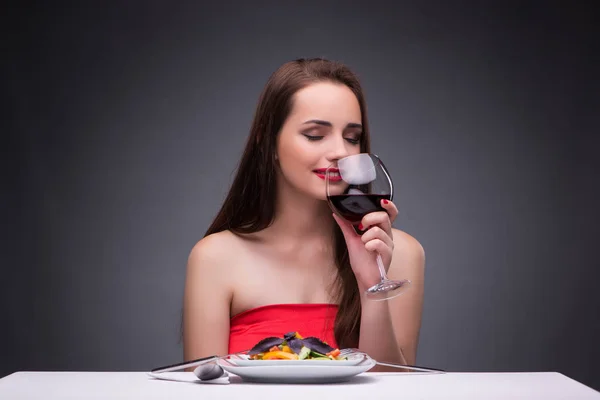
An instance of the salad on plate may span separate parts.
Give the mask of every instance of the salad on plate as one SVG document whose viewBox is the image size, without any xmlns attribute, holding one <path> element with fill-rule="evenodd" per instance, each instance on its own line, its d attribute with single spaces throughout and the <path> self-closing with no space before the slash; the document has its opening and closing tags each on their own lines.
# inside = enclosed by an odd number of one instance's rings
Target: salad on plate
<svg viewBox="0 0 600 400">
<path fill-rule="evenodd" d="M 297 332 L 290 332 L 280 337 L 267 337 L 256 344 L 248 353 L 249 360 L 335 360 L 347 360 L 347 357 L 340 355 L 340 349 L 332 347 L 325 342 L 316 337 L 310 337 L 304 338 Z"/>
</svg>

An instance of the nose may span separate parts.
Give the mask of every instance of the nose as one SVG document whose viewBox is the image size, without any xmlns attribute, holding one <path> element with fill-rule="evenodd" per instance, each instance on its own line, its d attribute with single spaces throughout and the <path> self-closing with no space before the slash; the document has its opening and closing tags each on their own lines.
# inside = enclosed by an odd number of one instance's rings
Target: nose
<svg viewBox="0 0 600 400">
<path fill-rule="evenodd" d="M 335 139 L 332 138 L 331 143 L 331 147 L 327 155 L 327 160 L 331 163 L 337 162 L 340 159 L 346 157 L 350 155 L 348 151 L 347 144 L 344 138 L 340 135 L 336 135 Z"/>
</svg>

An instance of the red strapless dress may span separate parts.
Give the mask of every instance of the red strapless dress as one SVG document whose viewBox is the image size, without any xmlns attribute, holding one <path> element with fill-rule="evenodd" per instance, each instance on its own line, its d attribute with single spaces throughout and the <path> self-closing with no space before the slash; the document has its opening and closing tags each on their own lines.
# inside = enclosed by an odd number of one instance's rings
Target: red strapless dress
<svg viewBox="0 0 600 400">
<path fill-rule="evenodd" d="M 251 349 L 256 343 L 267 337 L 282 337 L 285 333 L 297 331 L 303 337 L 313 336 L 321 339 L 334 348 L 338 348 L 334 335 L 334 324 L 338 309 L 338 305 L 330 304 L 276 304 L 254 308 L 233 316 L 230 321 L 229 354 Z"/>
</svg>

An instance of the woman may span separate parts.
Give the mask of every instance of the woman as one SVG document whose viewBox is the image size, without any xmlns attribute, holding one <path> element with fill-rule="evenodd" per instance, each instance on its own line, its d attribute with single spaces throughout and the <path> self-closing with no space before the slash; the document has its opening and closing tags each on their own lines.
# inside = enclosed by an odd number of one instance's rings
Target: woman
<svg viewBox="0 0 600 400">
<path fill-rule="evenodd" d="M 194 246 L 188 260 L 184 299 L 184 358 L 188 360 L 215 354 L 222 355 L 248 349 L 262 338 L 297 331 L 304 336 L 318 336 L 335 348 L 357 347 L 378 360 L 414 363 L 421 320 L 424 271 L 424 251 L 416 239 L 390 226 L 399 212 L 392 202 L 382 201 L 383 211 L 367 214 L 361 222 L 362 235 L 357 234 L 350 224 L 332 213 L 326 201 L 323 170 L 345 156 L 370 151 L 366 107 L 362 89 L 355 75 L 345 65 L 321 59 L 300 59 L 283 65 L 270 77 L 260 97 L 248 141 L 231 189 L 222 207 L 203 239 Z M 413 283 L 403 295 L 388 301 L 373 301 L 364 297 L 365 290 L 380 281 L 375 252 L 381 254 L 390 279 L 410 279 Z"/>
</svg>

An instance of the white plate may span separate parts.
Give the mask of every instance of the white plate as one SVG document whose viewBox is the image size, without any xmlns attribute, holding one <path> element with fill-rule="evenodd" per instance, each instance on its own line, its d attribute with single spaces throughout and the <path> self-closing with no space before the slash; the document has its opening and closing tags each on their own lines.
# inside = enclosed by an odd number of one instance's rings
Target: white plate
<svg viewBox="0 0 600 400">
<path fill-rule="evenodd" d="M 350 355 L 347 360 L 317 360 L 313 359 L 305 360 L 252 360 L 247 358 L 247 356 L 243 356 L 239 358 L 229 358 L 228 361 L 232 364 L 239 366 L 257 367 L 260 366 L 283 366 L 287 367 L 291 365 L 297 365 L 334 366 L 354 366 L 362 362 L 364 359 L 364 355 Z"/>
<path fill-rule="evenodd" d="M 218 364 L 226 371 L 237 375 L 245 381 L 261 383 L 332 383 L 348 381 L 358 374 L 368 371 L 376 364 L 370 357 L 365 357 L 362 362 L 354 365 L 338 365 L 339 361 L 332 361 L 326 365 L 321 364 L 320 366 L 294 363 L 279 363 L 275 365 L 255 364 L 251 366 L 243 366 L 235 365 L 227 360 L 219 360 Z"/>
</svg>

